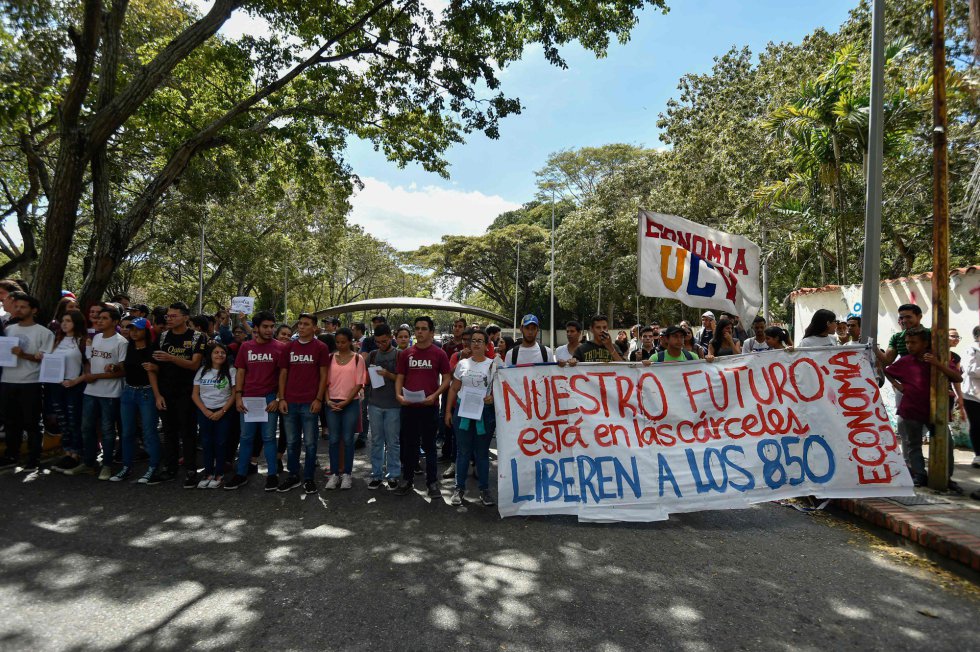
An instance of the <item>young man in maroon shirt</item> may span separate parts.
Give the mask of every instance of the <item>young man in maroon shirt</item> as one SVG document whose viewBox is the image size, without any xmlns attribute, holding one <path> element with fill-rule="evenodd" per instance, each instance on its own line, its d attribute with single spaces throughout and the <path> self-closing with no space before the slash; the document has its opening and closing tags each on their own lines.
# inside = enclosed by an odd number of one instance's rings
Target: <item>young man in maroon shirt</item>
<svg viewBox="0 0 980 652">
<path fill-rule="evenodd" d="M 279 363 L 278 399 L 280 418 L 284 420 L 287 440 L 287 464 L 288 476 L 279 484 L 278 492 L 286 492 L 300 485 L 299 472 L 300 442 L 301 436 L 305 455 L 303 482 L 306 493 L 315 493 L 317 488 L 314 480 L 319 429 L 318 420 L 326 390 L 329 353 L 328 346 L 315 337 L 316 321 L 313 315 L 304 312 L 298 317 L 297 328 L 298 338 L 287 344 Z"/>
<path fill-rule="evenodd" d="M 241 436 L 239 446 L 237 473 L 223 486 L 227 490 L 234 490 L 246 484 L 255 433 L 260 429 L 268 471 L 265 491 L 277 491 L 279 485 L 277 475 L 277 418 L 279 402 L 277 396 L 279 373 L 279 362 L 285 348 L 283 344 L 273 339 L 275 316 L 269 311 L 259 311 L 253 318 L 253 339 L 243 343 L 235 359 L 236 375 L 236 405 L 240 414 Z M 242 397 L 263 397 L 266 405 L 266 419 L 262 422 L 245 421 L 246 409 Z"/>
<path fill-rule="evenodd" d="M 401 414 L 401 447 L 402 479 L 394 493 L 406 496 L 412 489 L 415 469 L 418 462 L 420 442 L 426 454 L 426 482 L 429 496 L 437 499 L 441 494 L 437 478 L 437 463 L 436 436 L 438 427 L 439 397 L 446 392 L 451 381 L 451 376 L 448 357 L 443 350 L 433 345 L 434 321 L 426 315 L 416 318 L 414 325 L 416 344 L 402 352 L 398 358 L 395 388 L 396 398 L 402 407 Z M 405 390 L 416 392 L 424 392 L 425 396 L 421 401 L 411 401 L 405 398 Z"/>
</svg>

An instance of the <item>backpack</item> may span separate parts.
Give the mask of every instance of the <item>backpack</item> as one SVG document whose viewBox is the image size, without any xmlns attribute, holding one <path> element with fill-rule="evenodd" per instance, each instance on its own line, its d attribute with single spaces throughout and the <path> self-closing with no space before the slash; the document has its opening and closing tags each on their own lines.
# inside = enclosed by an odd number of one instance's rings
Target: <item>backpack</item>
<svg viewBox="0 0 980 652">
<path fill-rule="evenodd" d="M 666 350 L 664 350 L 657 353 L 656 357 L 659 364 L 665 362 Z M 682 349 L 682 352 L 686 360 L 690 361 L 696 359 L 694 355 L 690 352 L 685 349 Z"/>
<path fill-rule="evenodd" d="M 517 362 L 519 351 L 522 345 L 518 344 L 514 346 L 511 352 L 511 366 L 517 366 Z M 547 348 L 543 344 L 539 342 L 538 344 L 542 358 L 542 363 L 549 363 Z"/>
</svg>

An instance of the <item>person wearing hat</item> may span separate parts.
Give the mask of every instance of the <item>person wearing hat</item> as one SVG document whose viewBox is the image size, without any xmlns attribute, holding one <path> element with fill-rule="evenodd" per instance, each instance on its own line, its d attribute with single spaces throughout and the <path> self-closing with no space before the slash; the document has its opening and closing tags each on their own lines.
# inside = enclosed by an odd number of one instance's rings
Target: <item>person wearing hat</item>
<svg viewBox="0 0 980 652">
<path fill-rule="evenodd" d="M 505 361 L 507 366 L 515 366 L 555 362 L 551 349 L 538 341 L 539 327 L 539 320 L 534 314 L 526 314 L 521 321 L 521 328 L 522 338 L 519 344 L 505 353 Z"/>
<path fill-rule="evenodd" d="M 684 329 L 676 325 L 670 325 L 663 333 L 666 343 L 666 349 L 659 352 L 651 359 L 659 363 L 668 362 L 679 362 L 699 359 L 695 354 L 683 348 L 686 332 Z M 644 364 L 649 364 L 649 361 L 645 361 Z"/>
<path fill-rule="evenodd" d="M 608 331 L 609 321 L 605 315 L 598 314 L 592 317 L 590 324 L 590 330 L 592 337 L 592 341 L 583 343 L 577 348 L 573 357 L 567 364 L 573 366 L 579 362 L 620 362 L 624 361 L 620 353 Z"/>
<path fill-rule="evenodd" d="M 120 399 L 120 412 L 122 427 L 122 468 L 108 479 L 113 482 L 123 481 L 131 475 L 136 445 L 137 434 L 142 430 L 144 445 L 149 456 L 149 466 L 146 472 L 138 481 L 142 484 L 157 484 L 162 481 L 159 471 L 161 456 L 158 428 L 158 409 L 163 402 L 157 379 L 158 367 L 153 358 L 153 354 L 158 348 L 151 337 L 149 321 L 145 318 L 140 317 L 130 320 L 124 327 L 129 341 L 123 367 L 125 372 L 123 389 Z"/>
<path fill-rule="evenodd" d="M 699 334 L 697 342 L 700 347 L 706 351 L 709 344 L 714 337 L 715 317 L 714 313 L 710 311 L 706 311 L 701 316 L 702 329 Z"/>
</svg>

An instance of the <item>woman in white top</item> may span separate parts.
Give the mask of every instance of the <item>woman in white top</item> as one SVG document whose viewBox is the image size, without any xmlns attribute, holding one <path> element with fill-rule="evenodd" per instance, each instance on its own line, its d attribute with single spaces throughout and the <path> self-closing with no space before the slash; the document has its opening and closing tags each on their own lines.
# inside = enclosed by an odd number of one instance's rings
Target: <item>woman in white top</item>
<svg viewBox="0 0 980 652">
<path fill-rule="evenodd" d="M 470 329 L 471 357 L 459 361 L 453 373 L 454 378 L 450 386 L 445 419 L 446 426 L 453 426 L 456 439 L 456 485 L 451 501 L 453 505 L 462 505 L 470 459 L 475 458 L 481 501 L 486 507 L 496 503 L 489 489 L 489 449 L 495 426 L 492 390 L 493 381 L 499 364 L 498 359 L 486 358 L 487 336 L 483 330 Z M 456 400 L 462 391 L 482 396 L 483 408 L 481 417 L 477 419 L 460 416 Z"/>
<path fill-rule="evenodd" d="M 204 476 L 197 484 L 197 489 L 217 489 L 222 485 L 225 463 L 226 440 L 235 414 L 231 411 L 235 401 L 234 391 L 236 376 L 236 369 L 230 366 L 227 347 L 219 342 L 212 342 L 205 350 L 202 365 L 194 377 L 192 399 L 197 407 L 197 418 L 203 451 Z"/>
<path fill-rule="evenodd" d="M 973 342 L 962 358 L 962 364 L 964 372 L 964 379 L 962 385 L 963 403 L 970 426 L 970 437 L 975 456 L 972 463 L 973 467 L 980 468 L 980 326 L 975 326 L 972 330 Z M 980 489 L 972 492 L 971 497 L 980 500 Z"/>
<path fill-rule="evenodd" d="M 836 334 L 837 319 L 835 313 L 826 309 L 818 309 L 812 317 L 810 323 L 804 332 L 804 336 L 799 344 L 799 348 L 808 348 L 830 346 L 838 346 L 838 341 Z"/>
<path fill-rule="evenodd" d="M 52 350 L 47 355 L 64 358 L 64 379 L 60 384 L 54 383 L 47 384 L 45 389 L 50 392 L 53 407 L 62 435 L 62 444 L 65 454 L 63 458 L 52 467 L 56 471 L 61 472 L 79 466 L 82 449 L 81 424 L 84 385 L 83 378 L 83 364 L 87 333 L 87 328 L 84 317 L 79 310 L 68 310 L 61 319 Z"/>
</svg>

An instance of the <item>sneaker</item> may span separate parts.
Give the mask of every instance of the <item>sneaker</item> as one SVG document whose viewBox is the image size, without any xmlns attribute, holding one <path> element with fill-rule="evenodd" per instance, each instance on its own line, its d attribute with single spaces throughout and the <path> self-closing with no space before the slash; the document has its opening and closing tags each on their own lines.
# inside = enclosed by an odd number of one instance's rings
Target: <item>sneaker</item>
<svg viewBox="0 0 980 652">
<path fill-rule="evenodd" d="M 149 480 L 156 475 L 156 471 L 155 467 L 150 466 L 146 471 L 137 481 L 137 483 L 144 484 L 148 484 Z"/>
<path fill-rule="evenodd" d="M 974 468 L 980 468 L 980 455 L 976 455 L 972 461 L 970 465 Z"/>
<path fill-rule="evenodd" d="M 366 448 L 366 443 L 364 438 L 359 437 L 355 439 L 354 446 L 355 450 L 360 450 Z"/>
<path fill-rule="evenodd" d="M 435 498 L 441 497 L 441 491 L 438 483 L 434 482 L 428 485 L 427 495 L 430 497 Z"/>
<path fill-rule="evenodd" d="M 333 490 L 337 489 L 340 485 L 340 476 L 335 474 L 330 476 L 325 488 L 329 490 Z"/>
<path fill-rule="evenodd" d="M 340 489 L 344 490 L 348 490 L 352 488 L 352 478 L 351 474 L 344 474 L 342 478 Z"/>
<path fill-rule="evenodd" d="M 394 491 L 397 495 L 408 495 L 412 490 L 412 484 L 408 480 L 404 480 L 399 481 Z"/>
<path fill-rule="evenodd" d="M 453 493 L 451 499 L 451 504 L 455 506 L 459 506 L 463 504 L 464 498 L 464 491 L 461 489 L 456 489 Z"/>
<path fill-rule="evenodd" d="M 107 465 L 103 465 L 100 471 L 98 476 L 98 480 L 103 481 L 108 481 L 113 475 L 111 467 Z"/>
<path fill-rule="evenodd" d="M 481 503 L 485 506 L 494 506 L 496 503 L 490 491 L 488 490 L 482 490 L 480 493 L 480 497 Z"/>
<path fill-rule="evenodd" d="M 258 465 L 255 463 L 250 463 L 248 469 L 248 475 L 254 475 L 258 473 Z"/>
<path fill-rule="evenodd" d="M 247 484 L 248 480 L 247 476 L 241 476 L 236 473 L 230 481 L 224 482 L 224 490 L 236 490 L 241 487 Z"/>
<path fill-rule="evenodd" d="M 287 492 L 301 485 L 301 479 L 297 476 L 291 474 L 283 480 L 278 486 L 277 491 L 280 492 Z"/>
<path fill-rule="evenodd" d="M 390 478 L 387 482 L 386 485 L 388 490 L 391 491 L 395 490 L 398 486 L 398 480 L 394 478 Z"/>
<path fill-rule="evenodd" d="M 278 476 L 276 475 L 268 475 L 266 481 L 264 491 L 269 492 L 277 491 L 279 487 Z"/>
<path fill-rule="evenodd" d="M 176 474 L 168 469 L 164 468 L 158 472 L 161 481 L 170 481 L 176 479 Z"/>
<path fill-rule="evenodd" d="M 68 455 L 66 455 L 54 465 L 52 466 L 52 470 L 62 473 L 74 467 L 81 463 L 78 459 Z"/>
<path fill-rule="evenodd" d="M 370 490 L 375 490 L 379 489 L 382 485 L 382 481 L 376 478 L 369 481 L 367 488 Z"/>
<path fill-rule="evenodd" d="M 222 485 L 222 481 L 221 477 L 213 477 L 209 482 L 207 488 L 210 489 L 219 489 Z"/>
<path fill-rule="evenodd" d="M 198 484 L 197 475 L 195 471 L 189 471 L 186 475 L 183 484 L 183 489 L 193 489 L 198 488 Z"/>
<path fill-rule="evenodd" d="M 446 479 L 450 479 L 455 478 L 456 472 L 456 463 L 451 463 L 447 469 L 442 473 L 442 478 Z"/>
<path fill-rule="evenodd" d="M 97 471 L 95 467 L 91 467 L 83 463 L 81 463 L 70 469 L 63 471 L 63 474 L 67 476 L 86 475 L 96 475 Z"/>
<path fill-rule="evenodd" d="M 306 494 L 313 494 L 317 493 L 317 486 L 314 480 L 308 480 L 304 482 L 303 488 Z"/>
<path fill-rule="evenodd" d="M 127 466 L 123 466 L 118 472 L 109 479 L 112 482 L 120 482 L 128 478 L 131 474 L 131 469 Z"/>
<path fill-rule="evenodd" d="M 199 481 L 196 486 L 197 489 L 208 489 L 211 481 L 212 480 L 211 476 L 206 476 Z"/>
<path fill-rule="evenodd" d="M 964 495 L 964 490 L 959 484 L 954 481 L 950 479 L 948 482 L 947 491 L 952 494 L 957 495 Z"/>
<path fill-rule="evenodd" d="M 913 483 L 915 487 L 923 487 L 928 485 L 928 476 L 925 474 L 917 474 L 913 476 Z"/>
<path fill-rule="evenodd" d="M 149 486 L 157 485 L 175 479 L 175 476 L 169 472 L 153 470 L 147 479 L 146 484 Z"/>
</svg>

